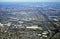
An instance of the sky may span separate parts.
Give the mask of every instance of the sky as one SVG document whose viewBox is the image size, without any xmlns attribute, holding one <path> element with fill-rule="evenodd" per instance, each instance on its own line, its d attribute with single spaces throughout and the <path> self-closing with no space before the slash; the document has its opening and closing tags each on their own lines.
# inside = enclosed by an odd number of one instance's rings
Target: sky
<svg viewBox="0 0 60 39">
<path fill-rule="evenodd" d="M 0 0 L 0 2 L 60 2 L 60 0 Z"/>
</svg>

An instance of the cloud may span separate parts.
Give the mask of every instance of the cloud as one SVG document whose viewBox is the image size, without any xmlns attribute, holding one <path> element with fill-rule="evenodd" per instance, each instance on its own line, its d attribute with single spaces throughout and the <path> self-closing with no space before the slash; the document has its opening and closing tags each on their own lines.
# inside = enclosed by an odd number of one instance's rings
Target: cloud
<svg viewBox="0 0 60 39">
<path fill-rule="evenodd" d="M 0 0 L 0 2 L 60 2 L 60 0 Z"/>
</svg>

